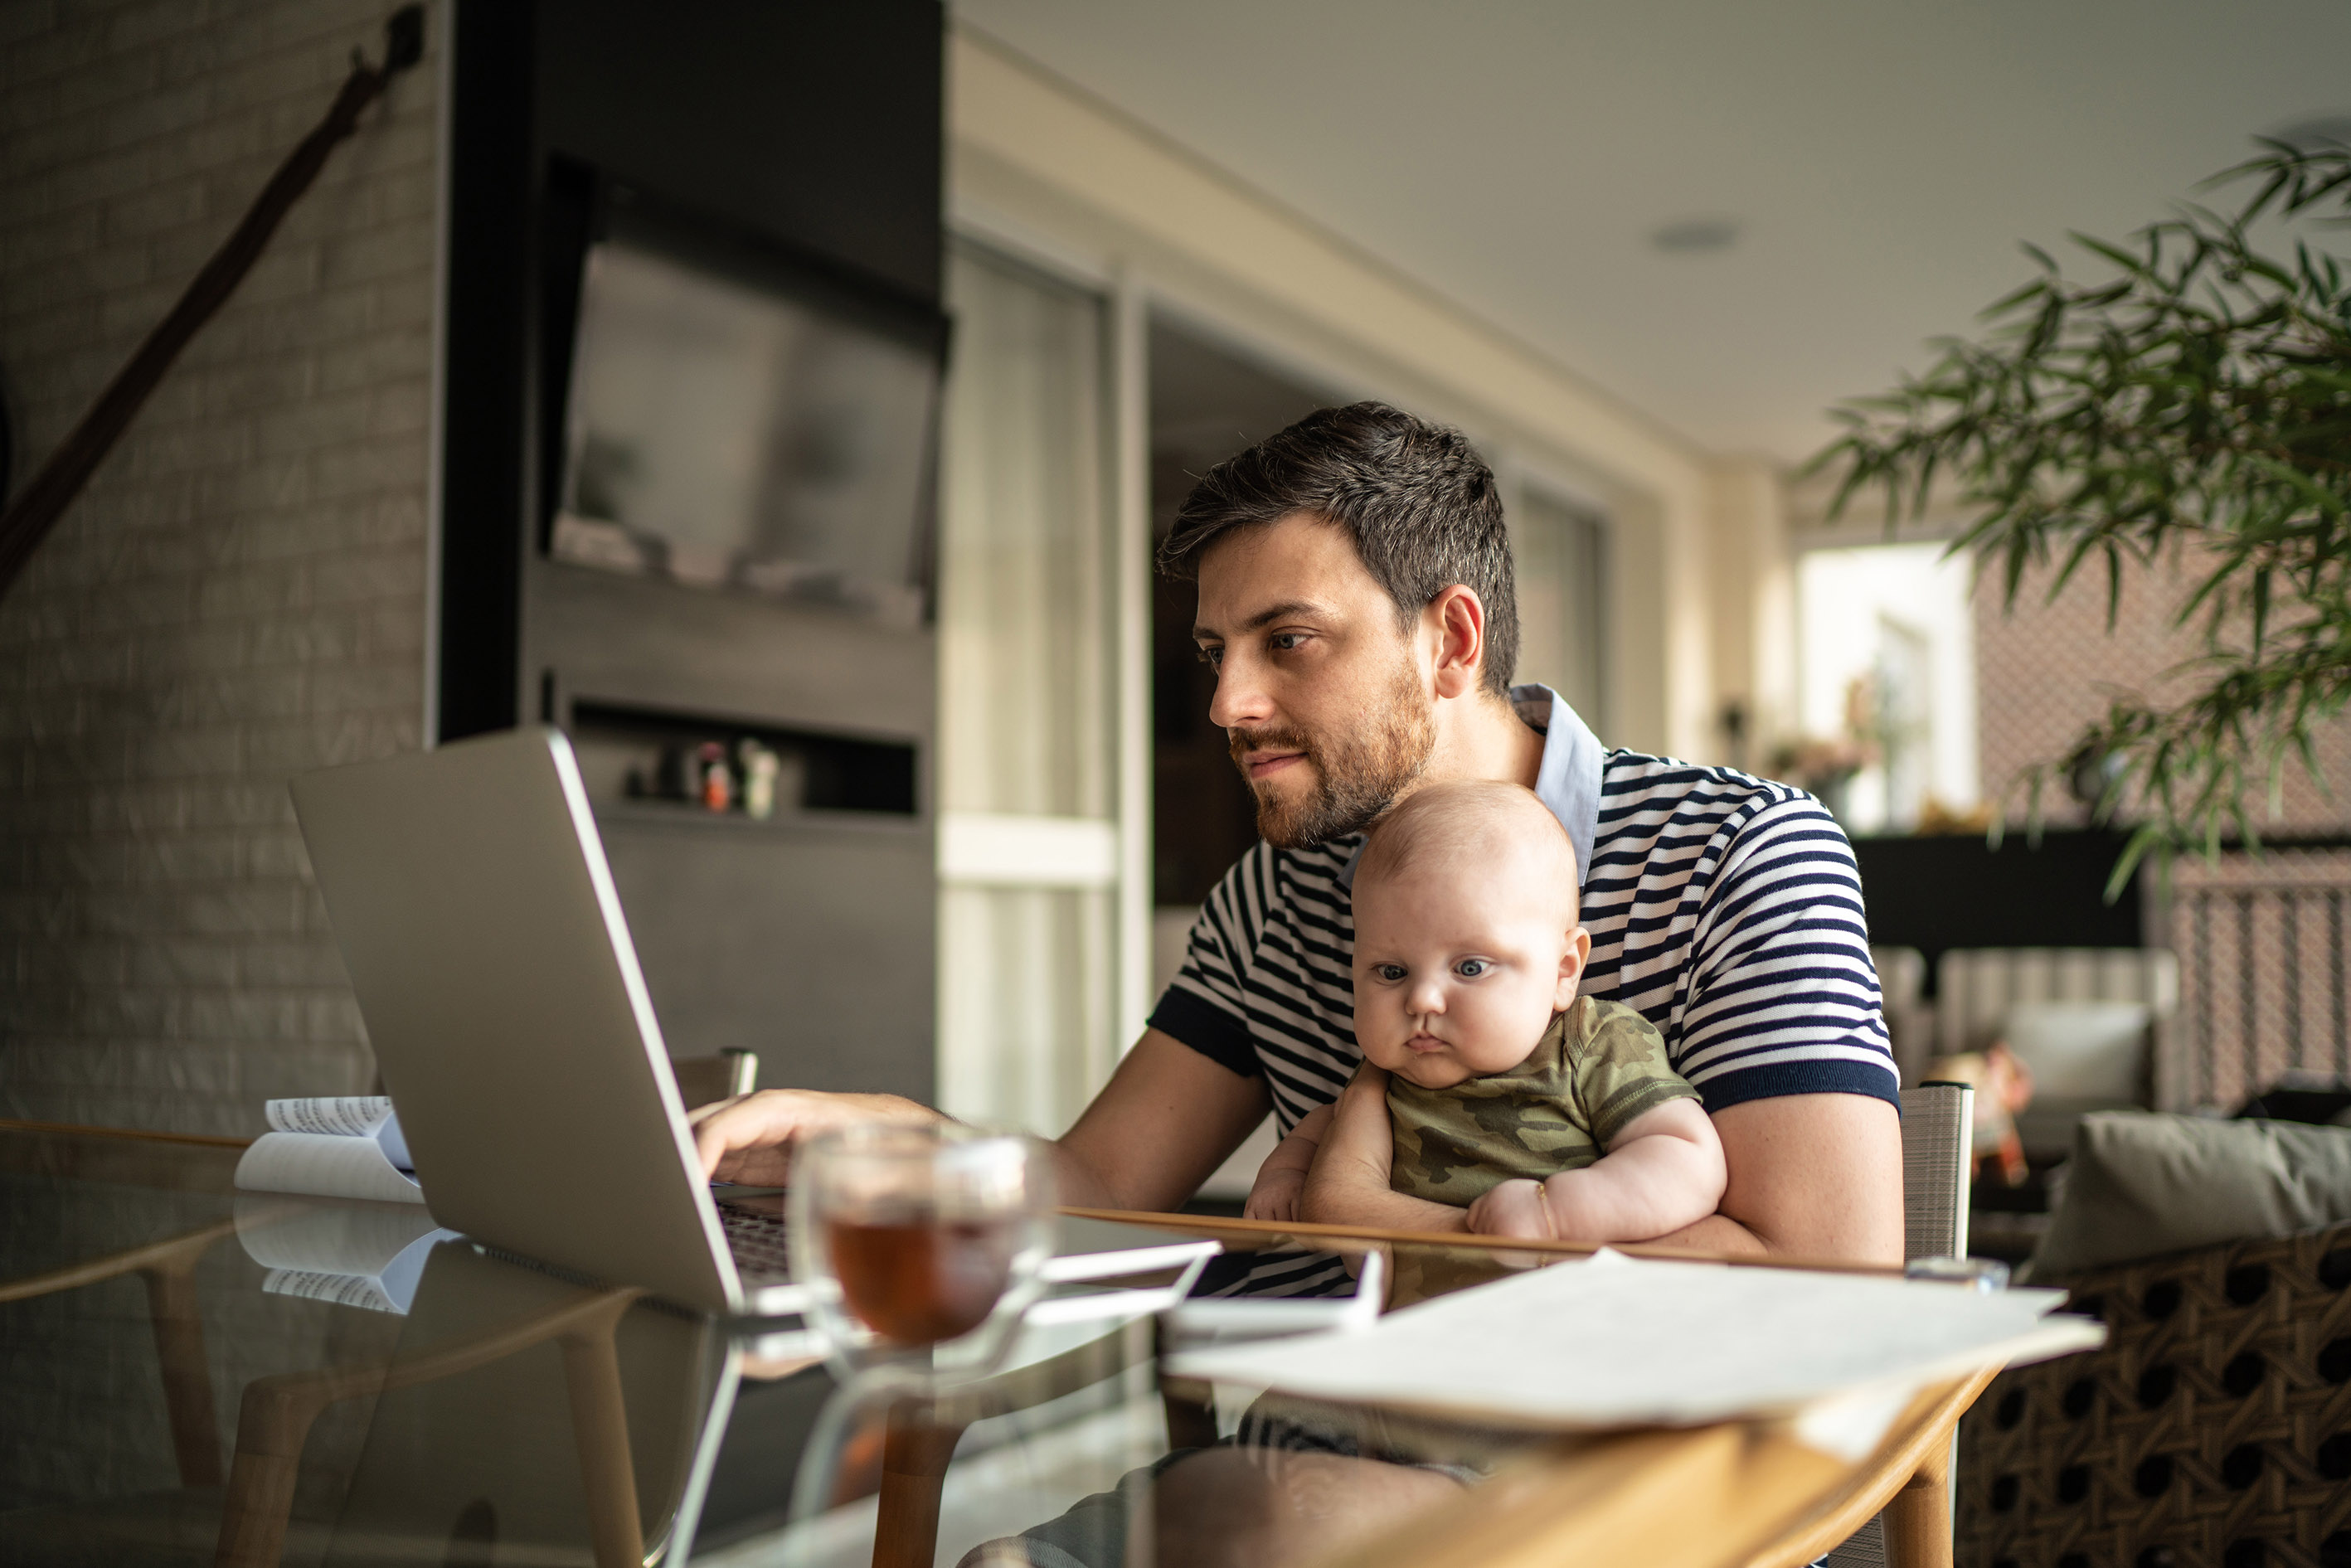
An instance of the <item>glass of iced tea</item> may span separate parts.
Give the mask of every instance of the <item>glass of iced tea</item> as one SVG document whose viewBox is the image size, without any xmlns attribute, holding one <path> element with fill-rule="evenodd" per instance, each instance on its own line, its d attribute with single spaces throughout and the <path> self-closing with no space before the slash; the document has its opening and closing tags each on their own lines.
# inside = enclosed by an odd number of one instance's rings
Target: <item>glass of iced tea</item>
<svg viewBox="0 0 2351 1568">
<path fill-rule="evenodd" d="M 839 1353 L 863 1359 L 911 1353 L 1013 1324 L 1039 1288 L 1038 1275 L 1051 1246 L 1055 1198 L 1049 1150 L 1036 1139 L 951 1123 L 853 1125 L 818 1134 L 797 1151 L 791 1184 L 790 1239 L 797 1278 L 810 1286 L 814 1322 Z"/>
</svg>

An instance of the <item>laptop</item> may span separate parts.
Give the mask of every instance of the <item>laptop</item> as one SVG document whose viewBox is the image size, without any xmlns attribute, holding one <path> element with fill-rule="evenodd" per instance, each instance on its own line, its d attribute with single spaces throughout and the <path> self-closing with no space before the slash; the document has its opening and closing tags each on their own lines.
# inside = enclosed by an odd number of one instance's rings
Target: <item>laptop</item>
<svg viewBox="0 0 2351 1568">
<path fill-rule="evenodd" d="M 641 1285 L 671 1301 L 732 1317 L 797 1314 L 806 1296 L 790 1280 L 780 1203 L 751 1194 L 736 1202 L 704 1180 L 669 1060 L 571 748 L 560 731 L 534 727 L 296 779 L 290 789 L 310 858 L 381 1071 L 434 1217 L 443 1224 L 506 1252 L 600 1281 Z M 1086 1291 L 1102 1312 L 1143 1311 L 1180 1299 L 1217 1244 L 1153 1229 L 1065 1218 L 1046 1279 L 1063 1285 L 1153 1275 L 1149 1289 Z"/>
</svg>

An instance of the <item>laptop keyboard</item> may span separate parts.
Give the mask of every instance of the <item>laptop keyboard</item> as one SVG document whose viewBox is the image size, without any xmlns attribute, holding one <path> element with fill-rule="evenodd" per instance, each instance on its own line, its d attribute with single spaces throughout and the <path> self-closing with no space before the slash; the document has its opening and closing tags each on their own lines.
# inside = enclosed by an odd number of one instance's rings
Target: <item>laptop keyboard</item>
<svg viewBox="0 0 2351 1568">
<path fill-rule="evenodd" d="M 778 1282 L 788 1281 L 790 1273 L 787 1223 L 781 1216 L 724 1202 L 717 1205 L 722 1227 L 738 1271 L 747 1282 Z"/>
</svg>

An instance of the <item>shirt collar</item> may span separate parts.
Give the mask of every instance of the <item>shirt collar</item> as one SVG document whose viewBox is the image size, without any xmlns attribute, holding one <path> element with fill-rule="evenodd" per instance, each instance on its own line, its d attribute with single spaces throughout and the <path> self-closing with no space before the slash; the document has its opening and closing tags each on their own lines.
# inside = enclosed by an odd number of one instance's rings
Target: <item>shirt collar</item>
<svg viewBox="0 0 2351 1568">
<path fill-rule="evenodd" d="M 1509 695 L 1519 717 L 1546 737 L 1533 791 L 1567 831 L 1573 850 L 1580 882 L 1588 882 L 1598 828 L 1604 747 L 1580 716 L 1554 690 L 1537 683 L 1513 686 Z M 1351 890 L 1363 846 L 1359 842 L 1337 877 L 1341 885 Z"/>
</svg>

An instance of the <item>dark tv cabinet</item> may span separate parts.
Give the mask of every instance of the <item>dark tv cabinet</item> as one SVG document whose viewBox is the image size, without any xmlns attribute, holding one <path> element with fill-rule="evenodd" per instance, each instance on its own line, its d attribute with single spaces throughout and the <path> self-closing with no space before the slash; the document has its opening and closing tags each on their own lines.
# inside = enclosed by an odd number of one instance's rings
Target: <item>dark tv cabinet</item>
<svg viewBox="0 0 2351 1568">
<path fill-rule="evenodd" d="M 873 0 L 855 5 L 722 0 L 674 8 L 629 0 L 503 0 L 455 7 L 434 735 L 444 740 L 538 722 L 569 730 L 585 758 L 619 735 L 758 736 L 792 750 L 797 795 L 762 822 L 627 795 L 597 774 L 598 825 L 671 1052 L 685 1058 L 739 1045 L 759 1052 L 763 1084 L 889 1091 L 928 1099 L 934 1088 L 935 638 L 928 626 L 891 629 L 846 612 L 597 571 L 549 560 L 544 548 L 562 397 L 549 371 L 567 330 L 564 180 L 584 169 L 772 246 L 851 287 L 936 313 L 941 292 L 944 11 L 934 0 Z"/>
</svg>

